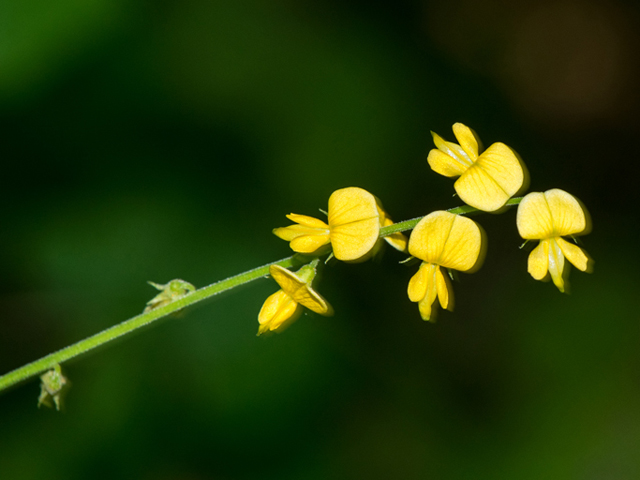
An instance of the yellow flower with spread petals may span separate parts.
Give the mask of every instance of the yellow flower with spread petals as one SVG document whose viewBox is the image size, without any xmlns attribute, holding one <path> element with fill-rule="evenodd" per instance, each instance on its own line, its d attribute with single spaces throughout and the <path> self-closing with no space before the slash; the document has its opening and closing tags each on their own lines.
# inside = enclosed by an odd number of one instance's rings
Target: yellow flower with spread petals
<svg viewBox="0 0 640 480">
<path fill-rule="evenodd" d="M 588 233 L 591 227 L 589 216 L 585 209 L 577 199 L 565 191 L 558 189 L 552 189 L 543 193 L 537 192 L 530 193 L 524 197 L 519 205 L 517 215 L 517 225 L 520 236 L 527 240 L 541 240 L 539 245 L 530 253 L 528 261 L 528 271 L 535 280 L 546 280 L 550 276 L 554 283 L 561 292 L 565 292 L 568 271 L 565 267 L 564 257 L 581 271 L 591 271 L 593 262 L 587 254 L 580 247 L 564 240 L 562 236 L 582 235 Z"/>
<path fill-rule="evenodd" d="M 293 214 L 287 215 L 288 219 L 295 221 L 296 225 L 274 229 L 273 233 L 280 238 L 290 242 L 290 247 L 295 251 L 301 253 L 312 253 L 326 245 L 331 244 L 334 256 L 340 260 L 353 262 L 366 260 L 378 239 L 380 226 L 379 213 L 376 198 L 370 193 L 363 189 L 356 187 L 350 187 L 337 190 L 329 197 L 328 214 L 328 223 L 309 216 Z"/>
<path fill-rule="evenodd" d="M 460 145 L 447 142 L 438 135 L 432 132 L 433 139 L 437 149 L 432 149 L 428 156 L 429 165 L 435 172 L 448 177 L 460 176 L 453 186 L 462 200 L 469 205 L 483 211 L 492 212 L 501 209 L 509 199 L 520 191 L 525 189 L 528 182 L 528 174 L 524 165 L 518 157 L 509 147 L 502 143 L 494 143 L 479 156 L 479 142 L 472 130 L 461 123 L 455 123 L 452 129 Z"/>
<path fill-rule="evenodd" d="M 285 322 L 290 323 L 296 320 L 301 314 L 304 307 L 324 316 L 333 316 L 333 310 L 330 304 L 312 288 L 311 283 L 315 275 L 315 268 L 316 262 L 303 267 L 296 273 L 276 265 L 270 266 L 269 271 L 273 279 L 280 285 L 281 289 L 267 298 L 259 312 L 258 319 L 260 325 L 258 335 L 268 330 L 273 331 L 282 326 Z"/>
<path fill-rule="evenodd" d="M 429 320 L 433 317 L 432 307 L 437 297 L 442 308 L 453 310 L 453 292 L 449 279 L 441 268 L 447 268 L 465 272 L 473 271 L 480 267 L 485 251 L 484 233 L 475 222 L 467 218 L 444 211 L 436 211 L 426 216 L 416 225 L 409 239 L 409 253 L 423 261 L 417 273 L 411 278 L 408 288 L 409 299 L 413 302 L 419 302 L 420 314 L 424 320 Z"/>
</svg>

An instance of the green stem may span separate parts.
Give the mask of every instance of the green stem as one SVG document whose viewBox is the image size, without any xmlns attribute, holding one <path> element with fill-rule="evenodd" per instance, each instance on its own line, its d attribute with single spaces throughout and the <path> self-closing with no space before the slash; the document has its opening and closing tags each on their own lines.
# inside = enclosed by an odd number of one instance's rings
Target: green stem
<svg viewBox="0 0 640 480">
<path fill-rule="evenodd" d="M 0 392 L 20 382 L 33 377 L 53 368 L 63 362 L 83 354 L 138 329 L 146 326 L 174 312 L 225 291 L 268 275 L 270 265 L 278 265 L 286 268 L 302 265 L 309 262 L 313 257 L 297 254 L 237 275 L 218 282 L 190 293 L 166 305 L 154 309 L 124 321 L 114 326 L 33 362 L 16 369 L 0 377 Z M 391 225 L 380 230 L 380 238 L 395 233 L 413 229 L 423 217 L 413 219 Z M 455 214 L 465 214 L 479 212 L 474 208 L 466 205 L 447 210 Z M 506 206 L 513 206 L 520 203 L 521 198 L 513 198 L 507 202 Z"/>
<path fill-rule="evenodd" d="M 85 339 L 10 372 L 0 377 L 0 392 L 15 384 L 51 369 L 56 365 L 85 353 L 140 328 L 148 325 L 174 312 L 225 291 L 268 275 L 270 265 L 278 265 L 286 268 L 299 265 L 307 262 L 309 258 L 299 255 L 294 255 L 248 271 L 204 287 L 166 305 L 136 316 Z"/>
<path fill-rule="evenodd" d="M 393 224 L 380 229 L 380 237 L 388 236 L 395 233 L 402 232 L 413 229 L 424 216 Z M 463 215 L 482 211 L 467 205 L 457 207 L 447 210 L 449 212 L 455 214 Z M 516 197 L 508 200 L 505 205 L 507 207 L 516 206 L 522 201 L 522 197 Z"/>
</svg>

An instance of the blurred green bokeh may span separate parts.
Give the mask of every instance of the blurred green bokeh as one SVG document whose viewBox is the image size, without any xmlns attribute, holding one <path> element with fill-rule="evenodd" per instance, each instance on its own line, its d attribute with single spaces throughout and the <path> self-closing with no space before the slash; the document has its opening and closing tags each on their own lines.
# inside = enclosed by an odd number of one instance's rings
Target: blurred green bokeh
<svg viewBox="0 0 640 480">
<path fill-rule="evenodd" d="M 596 262 L 594 275 L 572 272 L 572 295 L 561 295 L 552 284 L 533 281 L 526 271 L 527 248 L 520 251 L 514 212 L 476 217 L 488 233 L 490 245 L 484 268 L 455 284 L 456 312 L 442 312 L 436 324 L 426 324 L 406 297 L 406 285 L 415 268 L 397 264 L 404 257 L 389 249 L 380 263 L 329 265 L 318 288 L 338 312 L 330 320 L 308 313 L 283 334 L 257 338 L 257 311 L 276 285 L 269 279 L 238 289 L 63 367 L 73 384 L 63 413 L 37 408 L 38 381 L 30 381 L 0 396 L 0 479 L 322 479 L 326 478 L 559 479 L 640 479 L 640 359 L 637 297 L 639 278 L 637 194 L 639 124 L 637 7 L 618 1 L 535 3 L 467 0 L 379 2 L 324 0 L 159 1 L 3 0 L 0 4 L 0 141 L 2 213 L 0 236 L 0 374 L 137 314 L 156 292 L 146 282 L 183 278 L 199 287 L 290 254 L 286 244 L 269 233 L 291 212 L 314 215 L 335 188 L 360 185 L 379 197 L 397 221 L 458 205 L 450 180 L 429 171 L 430 129 L 452 141 L 451 125 L 458 120 L 474 128 L 487 145 L 500 140 L 517 150 L 529 167 L 533 192 L 561 187 L 580 198 L 590 209 L 595 229 L 582 242 Z"/>
</svg>

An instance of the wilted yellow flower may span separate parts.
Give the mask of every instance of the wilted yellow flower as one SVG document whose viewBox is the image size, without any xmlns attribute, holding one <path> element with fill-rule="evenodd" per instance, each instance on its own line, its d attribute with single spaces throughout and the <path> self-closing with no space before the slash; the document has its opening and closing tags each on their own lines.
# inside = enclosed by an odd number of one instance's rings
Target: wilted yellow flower
<svg viewBox="0 0 640 480">
<path fill-rule="evenodd" d="M 517 215 L 517 226 L 521 237 L 527 240 L 541 240 L 539 245 L 530 253 L 528 261 L 528 271 L 536 281 L 548 279 L 549 273 L 554 283 L 561 292 L 565 292 L 565 283 L 568 269 L 565 270 L 565 257 L 577 268 L 582 271 L 591 271 L 593 262 L 590 258 L 580 247 L 564 240 L 562 236 L 582 235 L 588 233 L 591 227 L 588 213 L 577 199 L 565 191 L 558 189 L 552 189 L 543 193 L 535 192 L 530 193 L 524 197 L 519 205 Z"/>
<path fill-rule="evenodd" d="M 413 302 L 419 302 L 420 314 L 424 320 L 430 320 L 432 316 L 432 306 L 437 297 L 442 308 L 453 310 L 453 292 L 448 276 L 441 271 L 443 267 L 467 272 L 479 268 L 484 256 L 483 232 L 475 222 L 467 218 L 444 211 L 436 211 L 426 216 L 416 225 L 409 239 L 409 253 L 423 261 L 418 271 L 409 282 L 408 291 L 409 299 Z"/>
<path fill-rule="evenodd" d="M 270 266 L 269 272 L 273 279 L 280 285 L 281 289 L 267 298 L 259 312 L 258 319 L 260 324 L 258 336 L 268 330 L 272 331 L 282 326 L 284 322 L 290 323 L 296 320 L 301 314 L 304 306 L 317 313 L 326 316 L 333 316 L 333 310 L 330 304 L 312 288 L 311 283 L 315 275 L 315 267 L 317 263 L 304 266 L 296 273 L 276 265 Z"/>
<path fill-rule="evenodd" d="M 366 190 L 356 187 L 350 187 L 337 190 L 329 197 L 328 216 L 328 224 L 318 219 L 303 215 L 291 214 L 286 217 L 298 224 L 274 229 L 273 233 L 280 238 L 290 242 L 290 247 L 295 251 L 301 253 L 311 253 L 326 245 L 331 244 L 334 256 L 338 259 L 344 261 L 360 261 L 365 260 L 378 240 L 380 225 L 379 213 L 376 198 Z"/>
<path fill-rule="evenodd" d="M 459 145 L 444 140 L 432 131 L 432 135 L 437 149 L 432 149 L 428 156 L 428 163 L 434 171 L 448 177 L 460 176 L 453 186 L 462 200 L 469 205 L 483 211 L 491 212 L 501 209 L 510 198 L 521 190 L 528 179 L 528 175 L 523 164 L 513 151 L 503 143 L 494 143 L 479 156 L 479 142 L 472 130 L 461 123 L 455 123 L 453 127 L 453 131 L 458 141 Z"/>
</svg>

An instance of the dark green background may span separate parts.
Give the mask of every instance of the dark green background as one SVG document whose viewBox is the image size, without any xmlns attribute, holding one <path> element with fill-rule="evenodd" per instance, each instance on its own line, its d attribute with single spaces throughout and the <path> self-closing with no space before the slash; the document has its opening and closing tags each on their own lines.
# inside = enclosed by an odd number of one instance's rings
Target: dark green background
<svg viewBox="0 0 640 480">
<path fill-rule="evenodd" d="M 640 477 L 640 367 L 638 315 L 638 137 L 638 11 L 631 3 L 592 1 L 538 3 L 454 0 L 448 2 L 303 0 L 173 1 L 77 0 L 5 0 L 0 3 L 0 191 L 0 373 L 8 371 L 139 313 L 155 291 L 144 282 L 184 278 L 199 287 L 290 254 L 287 245 L 270 233 L 291 212 L 316 216 L 334 189 L 358 185 L 379 196 L 394 219 L 402 220 L 461 204 L 453 195 L 452 181 L 431 172 L 426 161 L 432 129 L 452 141 L 451 125 L 458 120 L 474 128 L 487 145 L 500 140 L 518 151 L 530 169 L 532 192 L 561 187 L 580 198 L 590 209 L 595 230 L 582 240 L 596 263 L 593 275 L 572 271 L 572 295 L 561 295 L 552 284 L 533 281 L 526 271 L 527 248 L 520 251 L 514 212 L 476 217 L 490 236 L 486 266 L 455 284 L 456 312 L 442 312 L 436 324 L 423 323 L 405 291 L 416 268 L 397 264 L 404 257 L 389 248 L 381 263 L 329 265 L 318 289 L 337 310 L 333 319 L 307 314 L 283 334 L 256 338 L 257 314 L 264 299 L 278 288 L 272 280 L 259 280 L 64 366 L 73 384 L 63 413 L 37 408 L 38 381 L 27 382 L 0 396 L 0 477 L 4 479 L 358 479 L 362 478 L 523 479 L 634 479 Z"/>
</svg>

